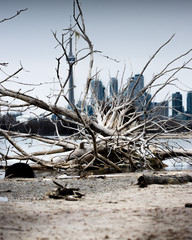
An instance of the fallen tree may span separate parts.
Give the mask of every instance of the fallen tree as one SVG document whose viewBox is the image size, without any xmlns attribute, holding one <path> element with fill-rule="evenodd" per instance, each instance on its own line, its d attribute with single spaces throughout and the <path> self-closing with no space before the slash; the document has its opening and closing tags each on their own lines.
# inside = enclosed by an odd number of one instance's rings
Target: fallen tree
<svg viewBox="0 0 192 240">
<path fill-rule="evenodd" d="M 190 55 L 192 49 L 174 59 L 165 65 L 160 72 L 152 77 L 151 81 L 146 84 L 139 92 L 135 91 L 145 71 L 149 66 L 152 61 L 165 46 L 172 40 L 173 36 L 161 46 L 157 50 L 144 67 L 140 73 L 132 88 L 130 89 L 132 78 L 120 89 L 117 95 L 101 101 L 98 99 L 96 94 L 91 86 L 91 81 L 98 76 L 92 73 L 94 58 L 94 54 L 99 53 L 94 48 L 92 43 L 87 34 L 82 10 L 78 0 L 74 0 L 73 17 L 75 24 L 66 29 L 60 40 L 56 33 L 52 33 L 58 45 L 62 50 L 62 54 L 57 60 L 57 66 L 56 71 L 58 83 L 60 88 L 55 99 L 55 93 L 46 101 L 33 96 L 32 92 L 28 93 L 21 90 L 16 91 L 6 87 L 9 81 L 23 70 L 22 66 L 14 73 L 11 74 L 0 82 L 0 103 L 1 107 L 6 113 L 11 112 L 16 110 L 21 112 L 31 109 L 36 108 L 44 110 L 47 116 L 53 114 L 61 121 L 69 121 L 77 126 L 78 132 L 70 136 L 60 136 L 56 124 L 55 125 L 57 136 L 53 138 L 30 133 L 26 134 L 7 130 L 0 129 L 0 134 L 10 143 L 11 147 L 8 147 L 6 152 L 1 152 L 1 161 L 7 161 L 11 160 L 26 161 L 30 160 L 42 166 L 54 169 L 69 169 L 74 168 L 81 172 L 91 169 L 99 170 L 104 169 L 112 169 L 116 172 L 122 172 L 124 168 L 133 171 L 139 168 L 163 168 L 163 160 L 170 157 L 187 156 L 191 156 L 191 151 L 187 151 L 180 148 L 176 149 L 172 148 L 169 144 L 163 143 L 159 140 L 158 136 L 163 133 L 172 133 L 177 130 L 186 126 L 181 122 L 177 122 L 176 127 L 167 129 L 168 118 L 164 117 L 162 119 L 160 112 L 167 106 L 161 105 L 150 107 L 155 97 L 161 90 L 175 81 L 177 73 L 182 70 L 192 70 L 189 66 L 191 60 Z M 66 94 L 70 77 L 74 64 L 77 64 L 89 57 L 89 64 L 85 90 L 82 97 L 81 106 L 77 106 L 70 102 Z M 73 61 L 68 56 L 67 52 L 71 38 L 74 35 L 80 37 L 87 44 L 87 48 L 78 51 Z M 48 150 L 32 152 L 25 151 L 20 144 L 21 138 L 26 139 L 34 139 L 40 143 L 45 143 L 51 147 Z M 67 58 L 68 70 L 68 77 L 63 81 L 60 72 L 61 60 Z M 88 105 L 92 107 L 93 115 L 88 115 Z M 152 88 L 158 86 L 154 94 L 149 98 Z M 71 107 L 63 107 L 64 100 Z M 88 98 L 90 91 L 92 97 L 88 104 Z M 155 130 L 155 134 L 149 134 L 150 130 Z M 183 65 L 178 63 L 185 58 Z M 161 83 L 157 82 L 162 78 L 165 80 Z M 50 155 L 45 161 L 44 157 Z M 73 140 L 78 138 L 78 142 Z"/>
</svg>

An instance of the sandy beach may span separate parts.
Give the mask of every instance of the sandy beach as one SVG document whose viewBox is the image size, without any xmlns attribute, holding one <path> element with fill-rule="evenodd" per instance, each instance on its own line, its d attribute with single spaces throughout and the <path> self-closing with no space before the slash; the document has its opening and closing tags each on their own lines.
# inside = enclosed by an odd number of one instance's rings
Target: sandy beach
<svg viewBox="0 0 192 240">
<path fill-rule="evenodd" d="M 127 240 L 168 239 L 184 239 L 182 240 L 192 239 L 192 208 L 185 208 L 185 203 L 192 203 L 192 183 L 172 185 L 158 185 L 154 184 L 142 189 L 136 184 L 138 178 L 143 173 L 129 173 L 127 174 L 118 174 L 100 178 L 90 177 L 85 179 L 71 178 L 58 179 L 49 177 L 23 180 L 23 179 L 5 179 L 0 180 L 0 239 L 3 240 L 53 240 L 60 239 L 73 240 L 86 239 L 90 240 L 113 239 Z M 79 191 L 85 195 L 79 201 L 69 201 L 57 199 L 51 199 L 44 196 L 56 187 L 52 180 L 54 180 L 63 185 L 67 184 L 67 187 L 72 187 L 79 188 Z M 191 174 L 191 172 L 177 172 L 177 174 Z M 171 174 L 168 172 L 160 172 L 157 174 Z M 175 174 L 175 171 L 170 173 Z"/>
</svg>

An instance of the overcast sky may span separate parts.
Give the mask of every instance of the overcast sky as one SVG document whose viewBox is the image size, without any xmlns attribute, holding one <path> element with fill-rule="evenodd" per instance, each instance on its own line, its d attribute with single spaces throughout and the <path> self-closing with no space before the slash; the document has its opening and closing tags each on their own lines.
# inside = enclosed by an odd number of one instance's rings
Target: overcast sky
<svg viewBox="0 0 192 240">
<path fill-rule="evenodd" d="M 131 73 L 136 74 L 140 72 L 145 64 L 156 50 L 175 33 L 176 35 L 170 44 L 165 47 L 144 74 L 146 84 L 154 74 L 159 72 L 164 65 L 174 58 L 192 48 L 192 33 L 191 29 L 192 19 L 191 8 L 192 10 L 192 0 L 186 0 L 99 0 L 95 1 L 89 0 L 80 0 L 86 24 L 87 33 L 92 41 L 95 49 L 102 51 L 103 54 L 120 61 L 119 63 L 106 59 L 101 56 L 95 56 L 94 72 L 101 69 L 99 76 L 106 86 L 109 80 L 109 76 L 115 76 L 119 70 L 119 82 L 125 65 L 126 65 L 125 80 L 128 79 Z M 60 56 L 60 52 L 56 45 L 51 30 L 58 32 L 58 36 L 63 33 L 63 29 L 69 26 L 72 13 L 72 0 L 10 0 L 0 0 L 1 4 L 0 11 L 0 20 L 15 14 L 17 10 L 28 8 L 28 10 L 20 14 L 17 18 L 0 24 L 0 30 L 1 34 L 0 43 L 0 62 L 8 62 L 10 66 L 2 69 L 10 74 L 15 71 L 20 67 L 20 62 L 27 71 L 20 74 L 18 81 L 23 81 L 27 84 L 32 83 L 51 82 L 56 75 L 55 72 L 56 62 L 55 58 Z M 76 87 L 75 94 L 77 100 L 84 89 L 87 71 L 86 72 L 86 62 L 80 67 L 76 66 L 74 74 Z M 180 81 L 189 87 L 185 90 L 191 90 L 192 86 L 192 75 L 190 71 L 185 71 L 178 75 Z M 35 94 L 43 98 L 51 92 L 49 85 L 41 87 L 36 87 Z M 161 101 L 167 93 L 170 95 L 178 89 L 171 87 L 164 91 L 156 100 Z M 1 80 L 6 76 L 2 73 L 0 73 Z M 66 67 L 63 61 L 63 71 Z M 180 83 L 178 86 L 184 88 Z M 184 93 L 184 103 L 186 95 Z"/>
</svg>

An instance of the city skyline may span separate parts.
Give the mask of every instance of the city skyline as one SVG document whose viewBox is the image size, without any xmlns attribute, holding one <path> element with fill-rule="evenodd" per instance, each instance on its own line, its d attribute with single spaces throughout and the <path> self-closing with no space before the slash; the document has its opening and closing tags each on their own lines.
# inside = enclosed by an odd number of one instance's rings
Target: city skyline
<svg viewBox="0 0 192 240">
<path fill-rule="evenodd" d="M 192 21 L 191 11 L 192 2 L 188 0 L 181 1 L 177 0 L 161 1 L 142 1 L 138 0 L 134 1 L 128 0 L 113 1 L 103 0 L 96 1 L 80 0 L 86 25 L 86 31 L 94 45 L 95 49 L 102 51 L 102 53 L 95 56 L 95 62 L 93 70 L 93 76 L 98 69 L 100 79 L 103 79 L 106 86 L 109 82 L 110 77 L 116 77 L 121 78 L 125 67 L 124 82 L 134 73 L 140 72 L 143 67 L 156 50 L 176 32 L 176 35 L 171 43 L 163 49 L 144 74 L 147 81 L 151 81 L 152 75 L 159 72 L 165 64 L 184 52 L 191 48 L 192 34 L 188 29 L 187 24 Z M 18 81 L 24 82 L 23 90 L 30 89 L 30 83 L 36 84 L 34 95 L 38 95 L 43 99 L 50 94 L 50 87 L 41 86 L 41 82 L 53 82 L 56 77 L 55 67 L 57 63 L 55 59 L 61 54 L 53 37 L 51 30 L 58 33 L 58 35 L 63 33 L 63 29 L 69 27 L 70 23 L 70 15 L 72 15 L 72 0 L 38 1 L 30 1 L 18 0 L 14 1 L 8 0 L 3 2 L 0 11 L 0 15 L 1 19 L 14 15 L 18 9 L 29 8 L 15 19 L 0 24 L 1 32 L 1 43 L 0 47 L 1 55 L 1 61 L 9 63 L 8 67 L 3 69 L 6 73 L 11 74 L 17 70 L 20 66 L 20 61 L 24 68 L 26 70 L 18 75 Z M 88 66 L 88 62 L 86 61 L 74 67 L 75 90 L 76 100 L 78 100 L 84 88 L 86 80 Z M 179 88 L 187 91 L 191 90 L 191 74 L 188 70 L 178 75 L 179 79 L 183 84 L 177 82 Z M 163 90 L 161 95 L 157 96 L 158 101 L 163 100 L 161 96 L 166 96 L 170 90 L 176 92 L 177 88 L 173 85 Z M 62 62 L 62 78 L 65 79 L 67 72 L 66 62 Z M 81 40 L 74 40 L 73 46 L 81 47 Z M 5 86 L 16 88 L 16 84 L 13 82 Z M 5 78 L 6 75 L 0 72 L 1 80 Z M 54 83 L 57 89 L 58 86 Z M 181 92 L 186 95 L 184 91 Z"/>
<path fill-rule="evenodd" d="M 148 111 L 154 107 L 159 107 L 161 108 L 157 111 L 160 115 L 173 117 L 178 116 L 183 114 L 181 113 L 192 114 L 192 91 L 188 91 L 187 94 L 185 101 L 186 99 L 186 104 L 184 107 L 183 101 L 184 99 L 182 93 L 178 92 L 172 92 L 171 96 L 159 102 L 155 101 L 150 102 L 149 106 L 147 108 Z M 93 79 L 91 82 L 91 97 L 93 101 L 95 97 L 98 101 L 106 100 L 106 96 L 107 98 L 108 96 L 110 100 L 111 96 L 118 96 L 118 94 L 121 94 L 121 89 L 118 88 L 118 79 L 114 77 L 111 77 L 109 85 L 107 89 L 103 84 L 102 80 L 100 79 Z M 137 94 L 139 94 L 141 90 L 145 87 L 144 76 L 139 74 L 135 74 L 133 77 L 128 80 L 128 87 L 126 93 L 127 96 L 133 98 L 137 97 Z M 150 100 L 152 96 L 148 93 L 146 91 L 144 94 L 139 97 L 135 103 L 137 110 L 142 110 L 142 107 L 146 105 Z M 140 76 L 138 83 L 137 80 L 139 77 Z M 168 102 L 168 98 L 171 99 Z"/>
</svg>

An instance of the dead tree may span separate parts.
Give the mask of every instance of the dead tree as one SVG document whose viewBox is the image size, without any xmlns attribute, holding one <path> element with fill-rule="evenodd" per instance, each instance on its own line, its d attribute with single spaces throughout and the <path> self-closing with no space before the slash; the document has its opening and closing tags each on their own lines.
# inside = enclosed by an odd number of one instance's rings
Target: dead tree
<svg viewBox="0 0 192 240">
<path fill-rule="evenodd" d="M 88 103 L 90 104 L 94 115 L 88 115 L 87 101 L 89 93 L 91 90 L 91 82 L 95 76 L 92 71 L 94 60 L 94 54 L 99 53 L 94 48 L 92 43 L 87 34 L 82 10 L 78 0 L 74 0 L 73 13 L 74 25 L 64 31 L 66 32 L 59 38 L 56 33 L 52 33 L 58 45 L 62 51 L 61 55 L 57 60 L 57 69 L 56 67 L 57 80 L 60 88 L 56 97 L 51 96 L 45 101 L 33 96 L 32 92 L 16 91 L 6 88 L 6 83 L 19 74 L 23 69 L 22 65 L 15 73 L 11 74 L 0 82 L 0 89 L 1 107 L 5 112 L 9 112 L 17 110 L 21 112 L 33 107 L 43 109 L 47 115 L 55 114 L 61 121 L 67 120 L 77 125 L 78 131 L 75 135 L 67 136 L 60 136 L 56 128 L 57 135 L 55 138 L 45 137 L 30 133 L 26 134 L 0 129 L 0 134 L 9 142 L 13 149 L 13 151 L 10 146 L 5 153 L 1 152 L 1 161 L 15 160 L 32 161 L 42 166 L 55 169 L 67 169 L 76 168 L 81 172 L 91 169 L 99 170 L 112 169 L 117 172 L 123 171 L 123 167 L 132 171 L 138 168 L 151 168 L 155 167 L 162 168 L 164 159 L 175 156 L 191 156 L 191 151 L 187 151 L 178 149 L 174 149 L 168 144 L 159 141 L 159 137 L 162 133 L 166 134 L 171 133 L 185 125 L 179 122 L 174 128 L 168 127 L 171 119 L 158 117 L 158 113 L 166 106 L 157 106 L 150 109 L 150 105 L 158 93 L 165 87 L 174 83 L 177 73 L 182 70 L 191 70 L 189 64 L 191 61 L 190 55 L 192 49 L 174 59 L 165 65 L 163 69 L 157 74 L 153 76 L 150 82 L 140 91 L 135 94 L 135 90 L 142 76 L 152 61 L 165 46 L 172 40 L 173 36 L 158 49 L 145 65 L 131 90 L 129 89 L 130 81 L 120 88 L 118 95 L 100 102 L 92 93 L 93 99 Z M 71 103 L 67 97 L 67 88 L 72 67 L 87 58 L 89 58 L 89 62 L 87 78 L 85 84 L 86 88 L 82 97 L 81 106 L 76 106 Z M 81 49 L 77 52 L 75 61 L 69 61 L 67 53 L 70 37 L 74 35 L 80 37 L 87 45 L 86 49 Z M 17 139 L 34 139 L 40 143 L 45 143 L 51 147 L 43 151 L 29 152 L 23 149 Z M 64 82 L 61 76 L 60 69 L 62 59 L 68 59 L 68 74 Z M 148 98 L 152 88 L 159 87 L 149 100 Z M 63 101 L 67 101 L 71 108 L 63 107 Z M 168 76 L 162 84 L 158 82 L 160 78 Z M 178 63 L 185 58 L 185 62 L 181 65 Z M 46 161 L 43 156 L 50 156 Z M 74 138 L 79 139 L 79 141 L 74 141 Z"/>
</svg>

